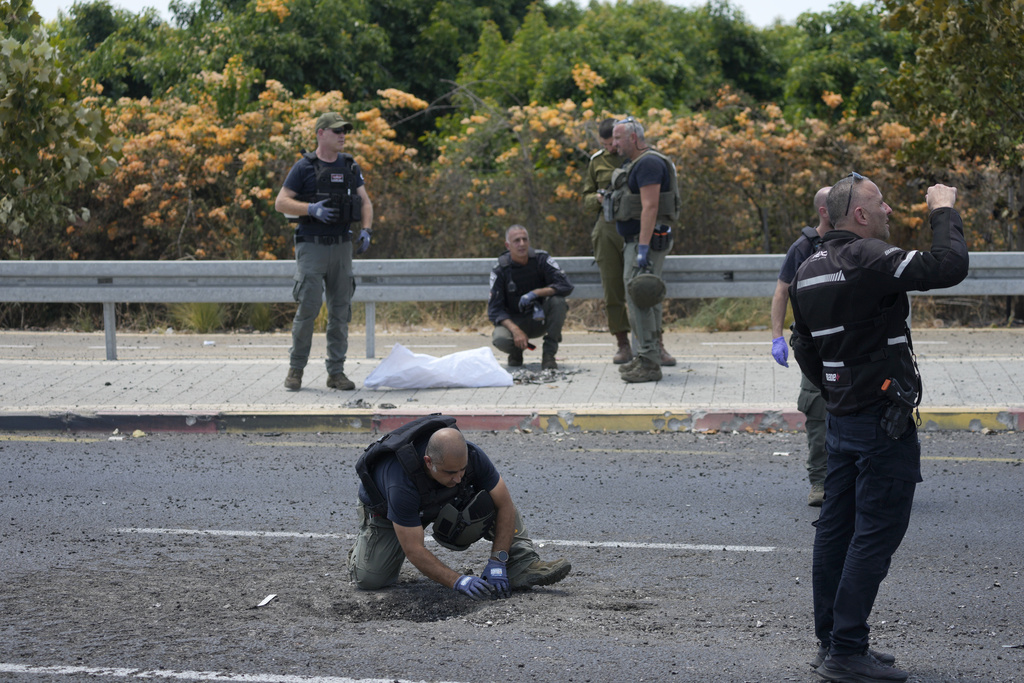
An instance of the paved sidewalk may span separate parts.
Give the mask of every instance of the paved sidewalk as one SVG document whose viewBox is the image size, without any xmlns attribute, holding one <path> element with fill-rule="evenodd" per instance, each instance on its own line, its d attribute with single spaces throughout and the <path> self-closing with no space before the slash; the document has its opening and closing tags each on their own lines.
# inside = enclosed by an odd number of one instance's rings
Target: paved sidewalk
<svg viewBox="0 0 1024 683">
<path fill-rule="evenodd" d="M 748 429 L 801 430 L 804 418 L 795 408 L 799 377 L 795 361 L 784 369 L 771 360 L 769 332 L 715 333 L 666 333 L 666 345 L 679 361 L 658 383 L 627 385 L 609 359 L 615 350 L 607 333 L 568 333 L 557 356 L 563 372 L 547 381 L 522 382 L 509 387 L 400 390 L 363 388 L 363 381 L 397 342 L 418 353 L 440 356 L 460 350 L 489 346 L 489 332 L 420 331 L 409 333 L 376 333 L 377 359 L 365 359 L 365 336 L 352 334 L 346 372 L 358 389 L 346 393 L 326 388 L 323 334 L 317 334 L 301 392 L 288 392 L 283 388 L 290 337 L 285 334 L 215 335 L 175 334 L 118 334 L 118 361 L 105 361 L 103 334 L 0 332 L 0 430 L 142 431 L 386 431 L 415 415 L 437 411 L 457 415 L 464 429 L 608 430 L 613 431 Z M 915 344 L 926 390 L 921 409 L 924 429 L 1018 430 L 1024 412 L 1024 330 L 940 330 L 915 331 Z M 525 370 L 539 374 L 540 351 L 527 353 Z"/>
</svg>

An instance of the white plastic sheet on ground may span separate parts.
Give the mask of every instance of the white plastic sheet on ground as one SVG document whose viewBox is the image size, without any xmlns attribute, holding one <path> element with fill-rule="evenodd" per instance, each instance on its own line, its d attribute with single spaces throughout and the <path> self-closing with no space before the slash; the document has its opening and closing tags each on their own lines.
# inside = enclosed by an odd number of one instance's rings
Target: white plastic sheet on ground
<svg viewBox="0 0 1024 683">
<path fill-rule="evenodd" d="M 425 354 L 414 353 L 400 344 L 395 344 L 388 356 L 370 374 L 364 382 L 364 387 L 372 389 L 385 386 L 397 389 L 419 389 L 428 388 L 513 386 L 513 376 L 499 365 L 490 349 L 486 347 L 457 352 L 439 358 Z"/>
</svg>

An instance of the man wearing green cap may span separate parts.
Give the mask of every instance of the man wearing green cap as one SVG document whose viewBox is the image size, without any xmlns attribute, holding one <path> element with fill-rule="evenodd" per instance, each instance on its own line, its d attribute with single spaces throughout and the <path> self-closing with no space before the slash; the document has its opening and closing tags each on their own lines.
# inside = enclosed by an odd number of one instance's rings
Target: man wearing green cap
<svg viewBox="0 0 1024 683">
<path fill-rule="evenodd" d="M 327 387 L 350 391 L 356 386 L 344 373 L 354 281 L 352 268 L 353 246 L 352 223 L 361 225 L 355 249 L 356 254 L 364 253 L 370 246 L 373 215 L 373 207 L 365 188 L 361 170 L 351 155 L 343 153 L 346 135 L 353 126 L 333 111 L 320 116 L 316 124 L 317 146 L 315 152 L 305 154 L 292 167 L 276 199 L 275 210 L 291 217 L 298 216 L 294 240 L 297 269 L 293 293 L 298 306 L 293 322 L 289 369 L 285 384 L 286 389 L 297 392 L 301 387 L 303 371 L 308 361 L 315 322 L 325 295 L 328 315 L 327 334 Z"/>
</svg>

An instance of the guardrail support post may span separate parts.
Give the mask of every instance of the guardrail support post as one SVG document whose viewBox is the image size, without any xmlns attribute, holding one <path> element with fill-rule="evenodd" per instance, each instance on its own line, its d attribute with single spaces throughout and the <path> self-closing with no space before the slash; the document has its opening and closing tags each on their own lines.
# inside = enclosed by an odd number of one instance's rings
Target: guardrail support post
<svg viewBox="0 0 1024 683">
<path fill-rule="evenodd" d="M 365 302 L 365 317 L 366 339 L 366 356 L 369 360 L 375 357 L 375 302 Z"/>
<path fill-rule="evenodd" d="M 109 361 L 117 360 L 116 341 L 116 320 L 114 302 L 103 302 L 103 315 L 105 336 L 106 358 Z"/>
</svg>

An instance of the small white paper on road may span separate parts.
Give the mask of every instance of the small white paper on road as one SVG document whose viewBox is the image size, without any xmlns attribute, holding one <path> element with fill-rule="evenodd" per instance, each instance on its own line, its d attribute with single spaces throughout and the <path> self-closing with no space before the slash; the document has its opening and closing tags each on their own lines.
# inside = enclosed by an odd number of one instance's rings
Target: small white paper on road
<svg viewBox="0 0 1024 683">
<path fill-rule="evenodd" d="M 453 353 L 439 358 L 425 354 L 414 353 L 400 344 L 395 344 L 390 353 L 364 381 L 364 386 L 371 389 L 385 386 L 397 389 L 421 389 L 428 388 L 513 386 L 513 376 L 500 366 L 489 348 L 484 347 Z"/>
<path fill-rule="evenodd" d="M 256 608 L 262 607 L 266 605 L 276 598 L 278 594 L 270 594 L 263 599 L 260 603 L 256 605 Z"/>
</svg>

